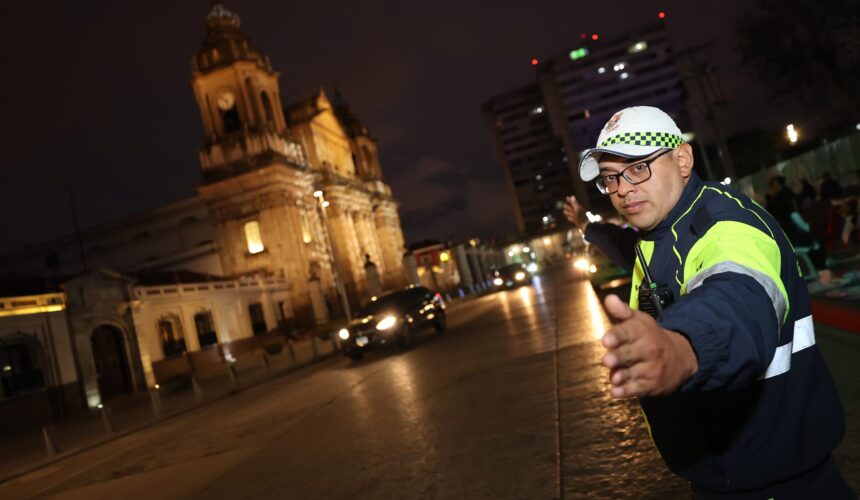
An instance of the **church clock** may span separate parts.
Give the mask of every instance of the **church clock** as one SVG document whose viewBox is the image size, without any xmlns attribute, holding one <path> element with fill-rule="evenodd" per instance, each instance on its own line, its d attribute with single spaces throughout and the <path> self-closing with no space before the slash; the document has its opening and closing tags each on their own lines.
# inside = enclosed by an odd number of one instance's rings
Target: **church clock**
<svg viewBox="0 0 860 500">
<path fill-rule="evenodd" d="M 217 99 L 217 105 L 221 110 L 226 111 L 230 109 L 234 106 L 235 102 L 235 98 L 232 92 L 228 91 L 222 91 Z"/>
</svg>

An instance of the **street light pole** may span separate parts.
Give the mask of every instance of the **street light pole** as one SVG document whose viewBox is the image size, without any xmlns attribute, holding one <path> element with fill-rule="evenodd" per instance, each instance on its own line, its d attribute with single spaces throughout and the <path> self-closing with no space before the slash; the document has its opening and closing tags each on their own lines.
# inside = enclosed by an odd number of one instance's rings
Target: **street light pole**
<svg viewBox="0 0 860 500">
<path fill-rule="evenodd" d="M 347 323 L 351 318 L 351 312 L 349 303 L 345 288 L 342 281 L 339 276 L 338 265 L 338 254 L 333 239 L 330 235 L 330 231 L 326 209 L 329 205 L 329 202 L 325 200 L 323 191 L 317 189 L 313 194 L 317 201 L 317 206 L 323 225 L 323 231 L 327 246 L 330 250 L 330 265 L 332 272 L 333 281 L 340 297 L 343 310 Z"/>
</svg>

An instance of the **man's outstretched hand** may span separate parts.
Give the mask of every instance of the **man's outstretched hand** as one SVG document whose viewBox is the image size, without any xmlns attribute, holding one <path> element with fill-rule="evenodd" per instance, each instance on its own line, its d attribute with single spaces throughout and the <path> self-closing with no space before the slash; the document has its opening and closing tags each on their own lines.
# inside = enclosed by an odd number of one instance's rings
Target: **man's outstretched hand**
<svg viewBox="0 0 860 500">
<path fill-rule="evenodd" d="M 602 342 L 607 351 L 602 360 L 602 364 L 610 369 L 611 394 L 616 398 L 666 395 L 675 392 L 683 382 L 694 375 L 698 369 L 697 358 L 688 340 L 679 333 L 661 328 L 653 318 L 647 314 L 632 309 L 615 295 L 609 295 L 605 301 L 605 307 L 610 317 L 616 324 L 603 335 Z"/>
<path fill-rule="evenodd" d="M 566 219 L 580 229 L 584 231 L 586 225 L 589 221 L 586 215 L 586 210 L 579 204 L 574 196 L 567 196 L 563 208 L 563 212 Z"/>
</svg>

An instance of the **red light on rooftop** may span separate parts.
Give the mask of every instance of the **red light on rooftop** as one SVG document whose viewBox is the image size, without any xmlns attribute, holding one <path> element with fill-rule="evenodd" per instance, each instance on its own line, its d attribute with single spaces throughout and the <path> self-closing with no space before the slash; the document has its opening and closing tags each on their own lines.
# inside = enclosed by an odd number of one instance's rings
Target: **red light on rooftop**
<svg viewBox="0 0 860 500">
<path fill-rule="evenodd" d="M 661 19 L 665 19 L 666 17 L 666 13 L 662 11 L 658 13 L 658 18 Z"/>
<path fill-rule="evenodd" d="M 531 58 L 531 65 L 533 66 L 537 66 L 539 64 L 539 60 L 537 58 L 533 58 L 532 60 Z"/>
<path fill-rule="evenodd" d="M 598 34 L 592 34 L 591 37 L 591 39 L 595 41 L 599 39 L 599 38 Z"/>
</svg>

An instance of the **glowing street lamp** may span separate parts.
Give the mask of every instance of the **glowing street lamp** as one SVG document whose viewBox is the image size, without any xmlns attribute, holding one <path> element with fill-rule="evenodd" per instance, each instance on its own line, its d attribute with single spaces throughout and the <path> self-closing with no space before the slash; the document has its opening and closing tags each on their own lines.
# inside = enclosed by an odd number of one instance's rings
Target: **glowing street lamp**
<svg viewBox="0 0 860 500">
<path fill-rule="evenodd" d="M 786 133 L 789 141 L 793 146 L 797 142 L 799 137 L 799 133 L 793 124 L 786 125 Z"/>
</svg>

